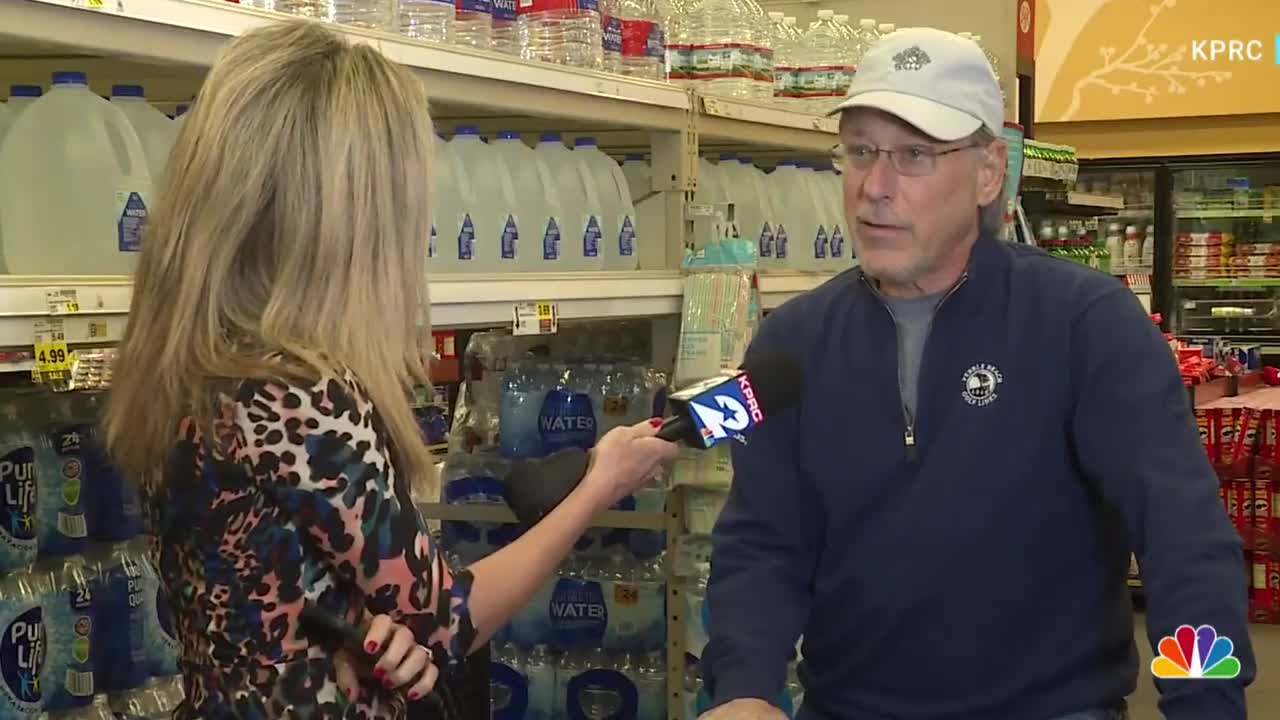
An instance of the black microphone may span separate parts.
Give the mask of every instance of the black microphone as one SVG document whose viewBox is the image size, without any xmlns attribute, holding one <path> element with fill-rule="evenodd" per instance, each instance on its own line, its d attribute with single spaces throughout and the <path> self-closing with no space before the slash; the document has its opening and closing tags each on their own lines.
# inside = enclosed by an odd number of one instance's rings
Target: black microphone
<svg viewBox="0 0 1280 720">
<path fill-rule="evenodd" d="M 804 379 L 800 366 L 787 354 L 749 353 L 738 373 L 732 376 L 711 378 L 672 394 L 667 398 L 675 414 L 665 420 L 656 437 L 698 449 L 706 449 L 730 440 L 745 442 L 747 433 L 770 416 L 784 411 L 797 402 L 803 393 Z M 545 457 L 515 461 L 503 482 L 504 498 L 519 522 L 527 526 L 535 524 L 556 507 L 582 481 L 589 464 L 589 452 L 577 447 L 563 449 Z"/>
</svg>

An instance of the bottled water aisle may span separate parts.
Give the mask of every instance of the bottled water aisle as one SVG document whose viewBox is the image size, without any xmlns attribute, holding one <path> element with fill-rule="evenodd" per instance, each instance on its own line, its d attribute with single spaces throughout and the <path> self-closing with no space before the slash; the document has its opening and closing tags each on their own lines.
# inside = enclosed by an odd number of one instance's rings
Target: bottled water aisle
<svg viewBox="0 0 1280 720">
<path fill-rule="evenodd" d="M 455 16 L 455 8 L 452 0 L 398 0 L 398 27 L 401 34 L 411 38 L 442 43 L 452 41 Z"/>
</svg>

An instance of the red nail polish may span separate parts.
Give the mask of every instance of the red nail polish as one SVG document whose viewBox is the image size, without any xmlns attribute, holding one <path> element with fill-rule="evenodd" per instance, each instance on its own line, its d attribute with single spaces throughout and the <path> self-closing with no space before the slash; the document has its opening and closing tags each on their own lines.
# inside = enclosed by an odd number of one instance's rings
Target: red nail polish
<svg viewBox="0 0 1280 720">
<path fill-rule="evenodd" d="M 386 672 L 383 668 L 379 667 L 375 667 L 373 672 L 375 679 L 382 679 Z"/>
<path fill-rule="evenodd" d="M 410 701 L 415 701 L 419 698 L 419 694 L 415 691 L 410 691 L 407 696 Z"/>
<path fill-rule="evenodd" d="M 366 645 L 366 650 L 370 655 L 376 652 L 378 648 L 378 643 L 372 641 L 368 641 Z"/>
<path fill-rule="evenodd" d="M 663 418 L 658 417 L 654 417 L 649 420 L 650 425 L 655 428 L 661 427 L 663 423 Z"/>
<path fill-rule="evenodd" d="M 389 677 L 384 680 L 383 684 L 385 688 L 390 689 L 394 688 L 394 684 Z"/>
</svg>

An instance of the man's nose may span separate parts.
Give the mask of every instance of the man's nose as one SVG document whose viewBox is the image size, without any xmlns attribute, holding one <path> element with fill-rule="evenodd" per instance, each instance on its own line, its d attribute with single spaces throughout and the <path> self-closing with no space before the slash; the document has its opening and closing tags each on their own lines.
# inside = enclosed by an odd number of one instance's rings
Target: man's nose
<svg viewBox="0 0 1280 720">
<path fill-rule="evenodd" d="M 877 154 L 872 166 L 863 172 L 862 189 L 864 195 L 873 200 L 879 200 L 891 197 L 898 181 L 898 175 L 896 170 L 893 166 L 891 156 L 882 152 Z"/>
</svg>

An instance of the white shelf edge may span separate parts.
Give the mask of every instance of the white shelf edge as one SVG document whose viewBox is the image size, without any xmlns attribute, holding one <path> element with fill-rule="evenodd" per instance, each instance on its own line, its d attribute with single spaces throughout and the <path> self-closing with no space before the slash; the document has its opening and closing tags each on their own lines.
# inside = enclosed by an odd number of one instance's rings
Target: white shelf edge
<svg viewBox="0 0 1280 720">
<path fill-rule="evenodd" d="M 1268 209 L 1220 209 L 1198 210 L 1180 210 L 1176 212 L 1176 217 L 1180 219 L 1219 219 L 1242 218 L 1264 218 L 1280 216 L 1280 208 L 1272 208 Z"/>
<path fill-rule="evenodd" d="M 1068 191 L 1067 196 L 1067 203 L 1071 205 L 1111 209 L 1112 210 L 1125 210 L 1125 205 L 1123 196 L 1118 196 Z"/>
<path fill-rule="evenodd" d="M 507 506 L 496 504 L 447 504 L 434 502 L 416 504 L 424 518 L 470 522 L 497 523 L 516 523 L 516 518 Z M 633 511 L 604 511 L 592 519 L 592 527 L 602 527 L 653 530 L 664 530 L 666 526 L 666 518 L 664 513 Z"/>
</svg>

